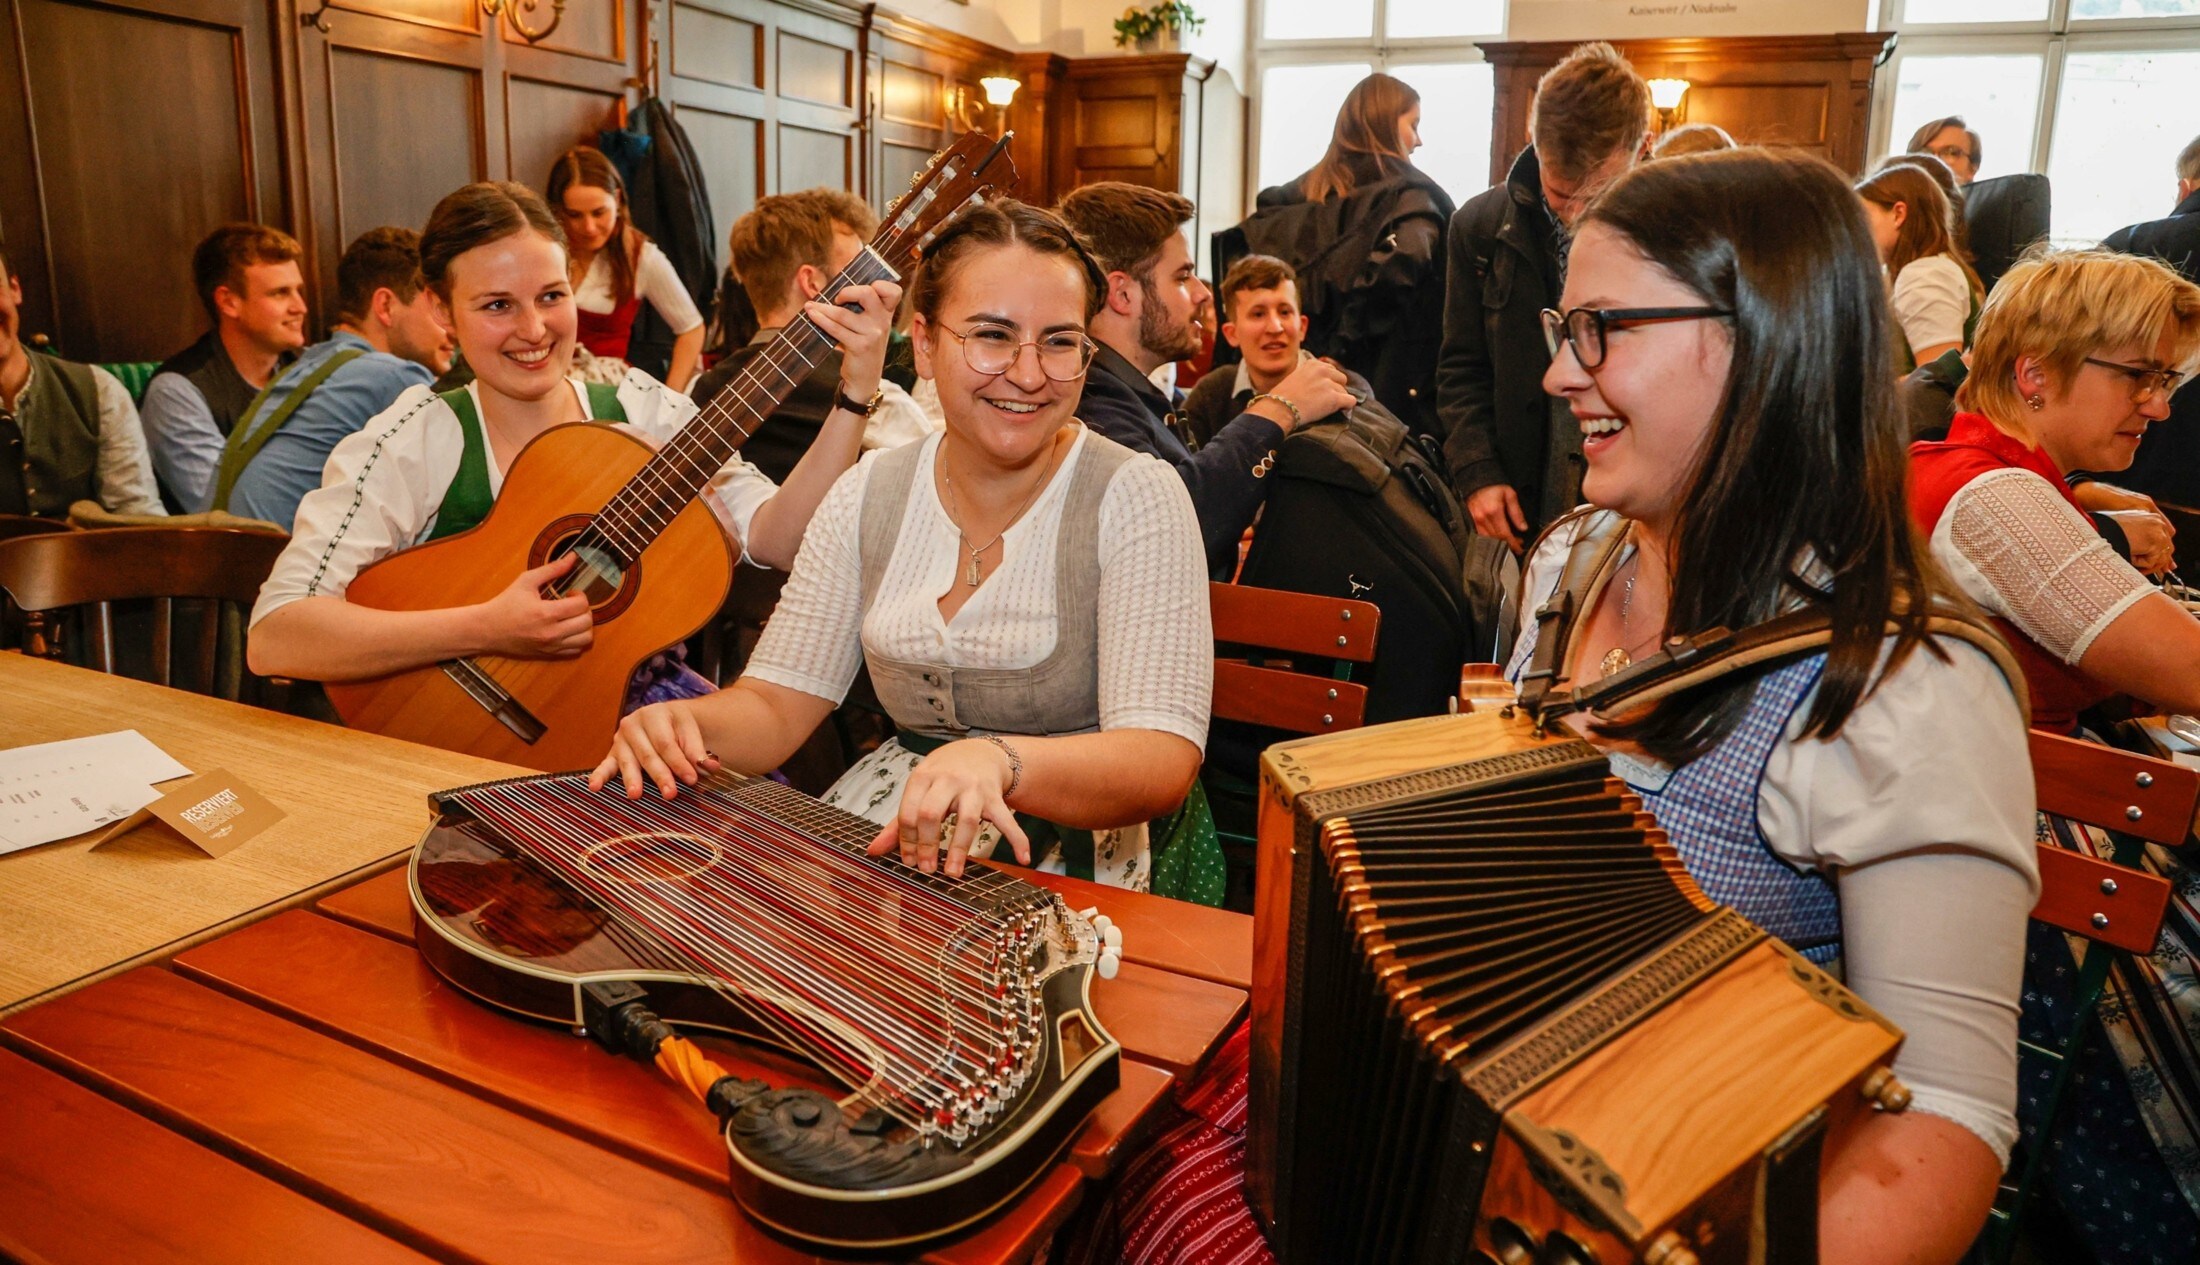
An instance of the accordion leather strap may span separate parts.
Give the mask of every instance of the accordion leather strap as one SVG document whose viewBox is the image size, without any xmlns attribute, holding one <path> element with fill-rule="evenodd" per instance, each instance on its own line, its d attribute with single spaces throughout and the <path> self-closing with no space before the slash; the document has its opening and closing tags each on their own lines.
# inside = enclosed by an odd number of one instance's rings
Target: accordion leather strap
<svg viewBox="0 0 2200 1265">
<path fill-rule="evenodd" d="M 1528 666 L 1517 685 L 1520 703 L 1532 715 L 1543 715 L 1543 702 L 1566 664 L 1577 615 L 1593 604 L 1627 540 L 1627 521 L 1614 511 L 1591 511 L 1574 541 L 1554 592 L 1536 612 L 1537 641 Z M 1561 520 L 1548 530 L 1557 531 L 1567 520 Z"/>
</svg>

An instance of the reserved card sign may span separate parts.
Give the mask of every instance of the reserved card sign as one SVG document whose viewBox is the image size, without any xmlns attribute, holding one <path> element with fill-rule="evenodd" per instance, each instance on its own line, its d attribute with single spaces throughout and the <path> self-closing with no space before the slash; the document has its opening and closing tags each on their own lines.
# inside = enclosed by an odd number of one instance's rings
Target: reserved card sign
<svg viewBox="0 0 2200 1265">
<path fill-rule="evenodd" d="M 172 787 L 163 797 L 147 807 L 146 811 L 168 825 L 189 842 L 212 857 L 222 856 L 286 817 L 285 812 L 225 770 L 215 769 Z"/>
</svg>

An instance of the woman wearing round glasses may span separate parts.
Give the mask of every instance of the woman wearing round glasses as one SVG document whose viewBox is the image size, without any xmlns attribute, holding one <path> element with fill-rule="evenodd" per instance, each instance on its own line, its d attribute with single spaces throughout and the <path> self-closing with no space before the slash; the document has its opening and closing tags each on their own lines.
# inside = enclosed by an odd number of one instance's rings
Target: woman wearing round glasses
<svg viewBox="0 0 2200 1265">
<path fill-rule="evenodd" d="M 1849 987 L 1908 1034 L 1894 1069 L 1915 1097 L 1903 1114 L 1873 1113 L 1826 1142 L 1819 1237 L 1825 1262 L 1954 1262 L 1981 1226 L 2015 1135 L 2015 1036 L 2024 924 L 2036 892 L 2030 772 L 2018 693 L 1980 646 L 1927 632 L 1926 614 L 1958 605 L 1903 518 L 1903 421 L 1888 363 L 1886 306 L 1869 228 L 1842 178 L 1821 160 L 1743 149 L 1645 165 L 1615 184 L 1585 215 L 1572 244 L 1562 312 L 1544 313 L 1554 358 L 1544 388 L 1567 399 L 1583 433 L 1585 510 L 1553 526 L 1530 554 L 1521 609 L 1536 613 L 1566 582 L 1572 618 L 1526 619 L 1511 671 L 1518 678 L 1546 637 L 1557 689 L 1596 683 L 1657 652 L 1665 638 L 1747 627 L 1805 608 L 1828 612 L 1834 637 L 1827 651 L 1579 724 L 1644 801 L 1704 890 L 1818 962 L 1840 961 Z"/>
<path fill-rule="evenodd" d="M 783 595 L 742 678 L 716 696 L 641 709 L 622 723 L 594 781 L 618 774 L 628 796 L 642 795 L 647 778 L 667 797 L 717 766 L 753 773 L 773 768 L 824 720 L 865 665 L 898 735 L 838 780 L 826 800 L 883 824 L 872 851 L 954 874 L 1005 836 L 1019 859 L 1142 890 L 1153 883 L 1146 822 L 1177 809 L 1198 771 L 1208 721 L 1212 655 L 1205 570 L 1196 518 L 1182 481 L 1169 466 L 1093 434 L 1073 416 L 1095 348 L 1085 328 L 1105 288 L 1097 263 L 1051 213 L 1009 201 L 968 211 L 931 244 L 910 288 L 918 372 L 938 385 L 945 431 L 901 448 L 869 454 L 835 485 L 811 523 Z M 1220 886 L 1219 851 L 1209 848 L 1196 875 L 1172 876 L 1199 889 Z"/>
<path fill-rule="evenodd" d="M 2200 290 L 2151 258 L 2073 250 L 2019 263 L 1999 283 L 1980 317 L 1970 370 L 1948 438 L 1912 446 L 1911 502 L 1935 558 L 2001 626 L 2026 671 L 2037 728 L 2076 735 L 2081 713 L 2117 693 L 2168 711 L 2200 714 L 2200 623 L 2111 550 L 2073 498 L 2064 473 L 2126 469 L 2149 425 L 2168 416 L 2170 399 L 2200 355 Z M 2200 872 L 2167 849 L 2150 846 L 2140 864 L 2170 878 L 2174 895 L 2157 950 L 2114 975 L 2100 1014 L 2108 1048 L 2095 1042 L 2078 1062 L 2076 1100 L 2051 1143 L 2052 1191 L 2102 1262 L 2192 1260 L 2200 1245 L 2200 1000 Z M 2036 925 L 2029 946 L 2022 1032 L 2027 1041 L 2059 1049 L 2073 1026 L 2072 953 L 2059 934 Z M 2020 1117 L 2029 1136 L 2052 1069 L 2025 1058 Z M 2058 844 L 2106 856 L 2110 841 L 2075 822 L 2048 821 Z"/>
</svg>

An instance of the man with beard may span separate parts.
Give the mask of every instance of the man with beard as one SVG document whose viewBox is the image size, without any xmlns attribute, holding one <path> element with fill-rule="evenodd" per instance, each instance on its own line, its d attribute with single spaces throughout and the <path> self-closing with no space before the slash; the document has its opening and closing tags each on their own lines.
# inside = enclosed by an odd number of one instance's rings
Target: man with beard
<svg viewBox="0 0 2200 1265">
<path fill-rule="evenodd" d="M 1184 227 L 1192 219 L 1194 203 L 1180 195 L 1120 182 L 1103 182 L 1076 189 L 1062 200 L 1057 211 L 1085 239 L 1107 276 L 1107 291 L 1087 330 L 1099 347 L 1086 379 L 1077 416 L 1094 431 L 1123 445 L 1168 461 L 1185 481 L 1196 511 L 1211 574 L 1226 580 L 1234 569 L 1239 541 L 1261 507 L 1276 447 L 1292 428 L 1354 404 L 1341 370 L 1320 360 L 1307 360 L 1250 403 L 1194 452 L 1184 422 L 1148 376 L 1162 365 L 1196 354 L 1200 346 L 1199 312 L 1211 293 L 1199 278 Z"/>
</svg>

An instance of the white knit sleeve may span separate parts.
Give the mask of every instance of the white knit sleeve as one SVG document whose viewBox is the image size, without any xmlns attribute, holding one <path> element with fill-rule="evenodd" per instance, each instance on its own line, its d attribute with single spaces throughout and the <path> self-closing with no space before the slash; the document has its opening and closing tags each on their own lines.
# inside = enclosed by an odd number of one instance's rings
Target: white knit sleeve
<svg viewBox="0 0 2200 1265">
<path fill-rule="evenodd" d="M 2145 577 L 2119 556 L 2091 524 L 2038 474 L 2009 467 L 1981 474 L 1954 494 L 1936 526 L 1930 544 L 1936 561 L 1952 574 L 1965 593 L 1988 610 L 2011 621 L 2031 639 L 2069 665 L 2078 663 L 2100 632 L 2137 601 L 2155 590 Z"/>
<path fill-rule="evenodd" d="M 1101 729 L 1138 728 L 1173 733 L 1204 749 L 1210 715 L 1214 655 L 1206 570 L 1196 515 L 1185 486 L 1172 467 L 1152 457 L 1138 456 L 1126 461 L 1112 479 L 1101 506 L 1099 528 L 1100 561 L 1098 674 Z"/>
<path fill-rule="evenodd" d="M 1907 343 L 1913 351 L 1963 340 L 1963 328 L 1969 312 L 1970 296 L 1969 283 L 1960 265 L 1944 254 L 1912 260 L 1894 280 L 1890 302 Z"/>
<path fill-rule="evenodd" d="M 863 618 L 859 535 L 863 493 L 872 458 L 868 457 L 841 475 L 823 499 L 806 530 L 789 578 L 742 675 L 839 703 L 846 695 L 862 662 L 861 626 Z"/>
</svg>

